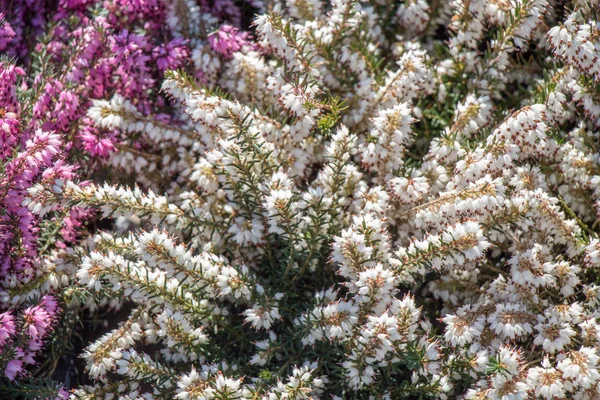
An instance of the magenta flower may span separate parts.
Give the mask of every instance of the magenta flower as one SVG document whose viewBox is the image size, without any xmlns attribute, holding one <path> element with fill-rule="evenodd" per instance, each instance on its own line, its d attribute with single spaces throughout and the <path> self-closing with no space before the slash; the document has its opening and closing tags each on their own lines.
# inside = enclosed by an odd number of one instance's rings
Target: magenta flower
<svg viewBox="0 0 600 400">
<path fill-rule="evenodd" d="M 59 8 L 68 9 L 80 9 L 87 6 L 95 1 L 93 0 L 60 0 L 59 3 Z"/>
<path fill-rule="evenodd" d="M 127 22 L 137 22 L 143 24 L 144 28 L 150 31 L 158 30 L 164 23 L 164 8 L 159 0 L 106 0 L 102 2 L 103 7 L 109 11 L 109 21 L 114 24 L 123 23 L 123 17 L 125 17 Z"/>
<path fill-rule="evenodd" d="M 189 51 L 183 39 L 177 38 L 164 45 L 161 45 L 154 48 L 152 52 L 152 56 L 156 62 L 158 69 L 163 72 L 168 69 L 176 69 L 182 66 L 187 58 L 189 57 Z"/>
<path fill-rule="evenodd" d="M 63 226 L 60 231 L 63 241 L 57 241 L 56 245 L 61 248 L 65 248 L 66 246 L 65 242 L 69 243 L 73 243 L 76 239 L 77 229 L 81 227 L 83 221 L 93 213 L 91 210 L 87 210 L 79 207 L 75 207 L 70 210 L 68 215 L 64 218 L 63 222 Z"/>
<path fill-rule="evenodd" d="M 0 107 L 4 109 L 8 112 L 18 112 L 17 85 L 17 77 L 25 75 L 25 71 L 21 68 L 16 66 L 13 64 L 5 62 L 0 62 Z"/>
<path fill-rule="evenodd" d="M 0 108 L 0 159 L 4 159 L 13 149 L 19 137 L 19 122 L 16 113 L 12 112 L 8 112 Z"/>
<path fill-rule="evenodd" d="M 220 27 L 218 31 L 208 37 L 209 44 L 214 51 L 226 58 L 231 58 L 235 52 L 240 51 L 245 46 L 251 46 L 250 41 L 250 35 L 246 32 L 241 32 L 236 28 L 225 24 Z"/>
<path fill-rule="evenodd" d="M 149 46 L 146 37 L 134 34 L 125 29 L 120 33 L 110 38 L 110 48 L 114 55 L 110 59 L 111 67 L 115 67 L 114 74 L 120 79 L 119 92 L 126 97 L 133 98 L 138 97 L 154 85 L 154 80 L 151 76 L 148 62 L 151 58 L 147 53 Z"/>
<path fill-rule="evenodd" d="M 0 291 L 6 293 L 25 284 L 27 290 L 43 296 L 38 304 L 26 303 L 31 296 L 21 296 L 16 304 L 6 304 L 0 315 L 0 350 L 5 376 L 11 380 L 28 378 L 30 366 L 39 362 L 60 310 L 54 297 L 44 294 L 56 288 L 44 285 L 43 272 L 37 269 L 51 251 L 76 245 L 86 221 L 93 211 L 79 207 L 67 208 L 60 204 L 35 202 L 33 195 L 39 187 L 52 186 L 56 180 L 82 180 L 94 175 L 95 169 L 111 162 L 108 158 L 117 151 L 117 143 L 129 143 L 141 152 L 151 147 L 147 139 L 123 131 L 96 127 L 85 115 L 93 100 L 106 98 L 116 93 L 126 97 L 143 115 L 153 115 L 164 123 L 179 123 L 160 113 L 171 109 L 170 99 L 159 92 L 158 81 L 166 70 L 194 66 L 188 42 L 204 36 L 186 38 L 171 30 L 165 19 L 170 12 L 168 0 L 60 0 L 53 2 L 30 0 L 0 0 L 0 30 L 0 53 L 16 61 L 0 61 L 0 158 L 2 165 L 0 176 Z M 249 35 L 227 24 L 208 40 L 215 51 L 225 58 L 252 46 Z M 241 23 L 241 11 L 234 0 L 219 0 L 212 2 L 197 0 L 202 9 L 237 26 Z M 105 11 L 101 17 L 91 10 L 98 7 Z M 69 394 L 63 390 L 57 398 L 68 398 Z"/>
<path fill-rule="evenodd" d="M 84 131 L 79 133 L 79 137 L 85 150 L 90 153 L 91 156 L 96 157 L 108 157 L 111 153 L 116 152 L 115 142 L 114 144 L 113 138 L 101 138 L 89 132 Z"/>
<path fill-rule="evenodd" d="M 239 25 L 241 21 L 242 12 L 240 8 L 234 0 L 214 0 L 216 1 L 201 0 L 200 2 L 202 9 L 222 20 L 230 21 L 236 25 Z"/>
<path fill-rule="evenodd" d="M 112 153 L 117 151 L 116 144 L 117 141 L 116 132 L 112 131 L 106 132 L 102 132 L 94 125 L 93 121 L 86 117 L 82 119 L 78 136 L 81 141 L 83 149 L 89 153 L 93 157 L 107 158 Z"/>
<path fill-rule="evenodd" d="M 5 112 L 4 110 L 0 110 L 0 134 L 10 136 L 16 135 L 18 130 L 18 123 L 17 115 L 13 112 Z"/>
<path fill-rule="evenodd" d="M 72 122 L 78 117 L 81 112 L 79 109 L 79 99 L 77 94 L 70 90 L 66 90 L 63 84 L 56 79 L 46 83 L 42 94 L 34 106 L 34 114 L 36 121 L 34 127 L 39 129 L 40 128 L 46 131 L 66 131 Z"/>
<path fill-rule="evenodd" d="M 5 17 L 5 13 L 0 13 L 0 51 L 5 51 L 8 46 L 15 38 L 16 34 L 11 25 L 7 22 L 2 22 Z"/>
</svg>

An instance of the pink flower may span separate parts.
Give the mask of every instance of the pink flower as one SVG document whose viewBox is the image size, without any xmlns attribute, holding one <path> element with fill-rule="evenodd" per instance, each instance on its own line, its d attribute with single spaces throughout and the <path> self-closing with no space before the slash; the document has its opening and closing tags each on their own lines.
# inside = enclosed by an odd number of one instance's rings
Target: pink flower
<svg viewBox="0 0 600 400">
<path fill-rule="evenodd" d="M 13 64 L 6 62 L 0 62 L 0 106 L 6 110 L 18 113 L 18 107 L 19 103 L 17 97 L 17 80 L 18 76 L 24 76 L 25 72 L 23 69 Z"/>
<path fill-rule="evenodd" d="M 28 343 L 28 348 L 29 352 L 24 359 L 25 359 L 26 363 L 30 364 L 34 364 L 35 362 L 34 358 L 33 357 L 35 352 L 39 351 L 43 346 L 43 342 L 40 340 L 30 340 Z"/>
<path fill-rule="evenodd" d="M 28 350 L 26 353 L 23 349 L 19 348 L 15 349 L 18 351 L 16 353 L 18 358 L 22 360 L 25 364 L 34 365 L 35 363 L 34 355 L 35 355 L 34 351 L 35 351 L 37 346 L 37 348 L 42 348 L 41 344 L 42 345 L 41 341 L 30 341 Z"/>
<path fill-rule="evenodd" d="M 15 38 L 16 34 L 12 27 L 9 23 L 5 22 L 0 22 L 0 51 L 4 51 L 13 40 Z M 0 13 L 0 21 L 4 20 L 5 15 L 4 13 Z"/>
<path fill-rule="evenodd" d="M 76 170 L 76 166 L 65 164 L 64 160 L 59 159 L 55 162 L 49 167 L 44 170 L 41 175 L 42 182 L 52 182 L 57 179 L 61 179 L 65 180 L 72 179 L 75 175 L 74 171 Z"/>
<path fill-rule="evenodd" d="M 17 116 L 14 112 L 7 112 L 4 110 L 0 109 L 0 135 L 15 135 L 18 129 L 19 122 Z"/>
<path fill-rule="evenodd" d="M 58 307 L 57 303 L 54 297 L 50 295 L 44 295 L 41 301 L 41 305 L 45 308 L 48 314 L 52 317 L 57 313 Z"/>
<path fill-rule="evenodd" d="M 70 395 L 68 391 L 63 388 L 61 388 L 58 393 L 58 396 L 54 399 L 57 400 L 65 400 L 69 399 Z"/>
<path fill-rule="evenodd" d="M 9 378 L 11 381 L 14 380 L 16 376 L 22 372 L 23 368 L 23 362 L 20 360 L 13 360 L 9 361 L 5 370 L 5 376 Z"/>
<path fill-rule="evenodd" d="M 63 226 L 61 230 L 61 235 L 66 243 L 73 242 L 76 240 L 77 228 L 82 227 L 82 220 L 90 215 L 92 211 L 78 207 L 74 207 L 69 211 L 69 215 L 63 219 Z M 57 246 L 65 246 L 65 244 L 61 242 L 61 244 L 57 243 Z"/>
<path fill-rule="evenodd" d="M 48 327 L 51 323 L 51 317 L 47 311 L 40 306 L 36 306 L 32 307 L 29 307 L 23 311 L 24 325 L 24 329 L 25 331 L 31 339 L 36 340 L 42 338 L 45 334 Z"/>
<path fill-rule="evenodd" d="M 94 126 L 92 121 L 88 118 L 84 118 L 82 126 L 79 131 L 78 136 L 81 141 L 83 148 L 94 157 L 107 157 L 112 153 L 117 151 L 115 144 L 117 140 L 115 132 L 109 132 L 103 137 L 98 128 Z"/>
<path fill-rule="evenodd" d="M 16 113 L 4 110 L 5 109 L 0 108 L 0 159 L 2 159 L 12 152 L 13 146 L 17 143 L 19 130 L 19 122 Z"/>
<path fill-rule="evenodd" d="M 59 8 L 76 9 L 80 9 L 85 7 L 89 5 L 92 1 L 93 0 L 60 0 L 59 3 Z"/>
<path fill-rule="evenodd" d="M 32 167 L 38 167 L 43 164 L 46 165 L 50 163 L 52 157 L 60 152 L 61 140 L 59 135 L 47 132 L 37 131 L 33 139 L 28 140 L 26 144 L 27 152 L 24 154 L 27 160 L 27 163 Z"/>
<path fill-rule="evenodd" d="M 245 46 L 251 46 L 250 40 L 250 35 L 246 32 L 239 33 L 241 32 L 236 28 L 226 24 L 221 26 L 217 32 L 209 36 L 208 37 L 209 44 L 214 51 L 226 58 L 231 58 L 235 52 L 240 51 Z"/>
<path fill-rule="evenodd" d="M 8 341 L 15 333 L 15 327 L 14 318 L 10 312 L 5 312 L 0 315 L 0 346 L 4 346 Z"/>
</svg>

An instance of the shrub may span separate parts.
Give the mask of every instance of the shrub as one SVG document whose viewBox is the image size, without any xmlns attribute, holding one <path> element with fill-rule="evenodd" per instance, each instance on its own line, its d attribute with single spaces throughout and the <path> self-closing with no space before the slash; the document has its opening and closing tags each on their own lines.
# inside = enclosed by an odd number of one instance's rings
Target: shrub
<svg viewBox="0 0 600 400">
<path fill-rule="evenodd" d="M 600 184 L 598 126 L 600 27 L 597 1 L 558 2 L 545 0 L 360 2 L 345 0 L 252 3 L 258 13 L 252 25 L 253 35 L 228 24 L 211 33 L 197 33 L 204 19 L 192 1 L 172 3 L 187 7 L 187 13 L 169 12 L 159 2 L 145 25 L 167 20 L 169 39 L 117 29 L 109 39 L 112 60 L 121 56 L 108 89 L 95 96 L 75 95 L 88 128 L 118 149 L 93 154 L 100 159 L 93 172 L 52 174 L 19 185 L 23 206 L 38 224 L 61 210 L 81 210 L 80 221 L 89 221 L 66 247 L 54 242 L 35 259 L 40 273 L 38 293 L 58 296 L 63 313 L 79 318 L 97 310 L 126 311 L 129 315 L 81 351 L 90 383 L 72 389 L 71 398 L 192 399 L 412 398 L 517 399 L 600 398 L 598 299 Z M 61 126 L 43 127 L 31 140 L 56 140 L 52 156 L 64 148 Z M 11 313 L 1 315 L 6 333 L 15 330 Z M 156 66 L 149 68 L 149 39 L 159 41 L 152 52 Z M 109 25 L 131 14 L 109 13 Z M 5 165 L 19 163 L 20 152 Z M 102 19 L 102 13 L 90 18 L 90 24 Z M 9 379 L 15 364 L 5 367 Z"/>
</svg>

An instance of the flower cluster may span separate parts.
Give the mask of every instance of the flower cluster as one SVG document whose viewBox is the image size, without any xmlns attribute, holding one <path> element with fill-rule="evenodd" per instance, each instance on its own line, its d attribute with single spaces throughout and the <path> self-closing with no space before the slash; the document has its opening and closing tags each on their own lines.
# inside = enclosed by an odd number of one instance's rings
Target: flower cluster
<svg viewBox="0 0 600 400">
<path fill-rule="evenodd" d="M 62 267 L 55 254 L 56 250 L 67 249 L 89 236 L 86 226 L 94 223 L 94 211 L 84 207 L 51 205 L 42 207 L 31 200 L 44 197 L 44 189 L 58 181 L 85 180 L 97 174 L 101 176 L 129 160 L 156 159 L 153 146 L 162 140 L 163 130 L 149 135 L 143 134 L 151 125 L 119 131 L 109 123 L 96 124 L 94 107 L 105 99 L 123 104 L 122 111 L 153 122 L 158 130 L 172 125 L 171 134 L 183 132 L 185 123 L 171 119 L 164 111 L 173 105 L 158 91 L 166 70 L 184 68 L 199 76 L 204 76 L 202 57 L 227 58 L 249 45 L 250 35 L 231 25 L 241 26 L 241 12 L 238 6 L 227 0 L 198 5 L 191 1 L 61 0 L 57 2 L 20 0 L 0 1 L 0 294 L 6 330 L 0 352 L 0 375 L 12 381 L 27 382 L 29 386 L 10 389 L 15 393 L 36 393 L 40 396 L 53 397 L 57 385 L 40 385 L 36 378 L 50 376 L 63 352 L 72 346 L 70 333 L 73 326 L 72 315 L 58 318 L 56 304 L 45 316 L 36 310 L 51 293 L 61 304 L 69 301 L 62 290 L 71 279 L 58 273 Z M 236 37 L 236 45 L 229 45 L 227 54 L 221 52 L 225 42 L 213 48 L 210 34 L 221 25 Z M 42 347 L 48 337 L 52 350 L 39 357 L 34 357 Z M 28 336 L 24 333 L 28 326 L 36 326 L 37 334 Z M 29 322 L 33 318 L 47 324 L 42 328 Z M 179 20 L 188 20 L 186 27 Z M 49 335 L 55 327 L 56 335 Z"/>
<path fill-rule="evenodd" d="M 234 1 L 63 1 L 55 16 L 42 4 L 17 6 L 0 25 L 0 47 L 20 58 L 26 67 L 4 61 L 1 65 L 0 176 L 0 245 L 3 301 L 12 309 L 0 315 L 0 361 L 14 388 L 28 388 L 29 366 L 55 326 L 70 334 L 82 331 L 71 321 L 105 320 L 103 331 L 80 343 L 80 381 L 61 380 L 70 393 L 46 390 L 47 397 L 204 400 L 209 399 L 525 399 L 600 398 L 600 90 L 600 17 L 597 1 L 509 0 L 395 1 L 316 0 L 252 1 L 240 8 Z M 29 49 L 24 28 L 40 43 Z M 52 292 L 70 323 L 61 322 L 56 305 Z M 31 80 L 27 68 L 41 75 Z"/>
<path fill-rule="evenodd" d="M 24 374 L 24 366 L 28 364 L 35 364 L 34 356 L 43 346 L 43 341 L 56 319 L 56 315 L 58 311 L 57 304 L 53 297 L 48 295 L 43 297 L 40 304 L 25 309 L 20 316 L 20 321 L 15 321 L 15 316 L 9 311 L 0 314 L 0 345 L 4 357 L 8 357 L 4 371 L 4 375 L 10 380 L 14 380 Z"/>
</svg>

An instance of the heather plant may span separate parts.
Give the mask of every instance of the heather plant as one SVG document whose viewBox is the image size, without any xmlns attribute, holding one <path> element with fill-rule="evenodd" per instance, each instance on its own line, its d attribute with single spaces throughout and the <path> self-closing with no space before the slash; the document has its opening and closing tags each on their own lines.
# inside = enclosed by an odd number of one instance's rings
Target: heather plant
<svg viewBox="0 0 600 400">
<path fill-rule="evenodd" d="M 28 26 L 44 45 L 19 57 L 54 67 L 61 78 L 38 78 L 31 87 L 45 87 L 40 99 L 67 113 L 5 111 L 2 122 L 6 155 L 1 177 L 14 188 L 4 215 L 26 215 L 8 234 L 18 233 L 36 276 L 34 290 L 19 274 L 11 279 L 10 309 L 0 316 L 0 340 L 6 377 L 16 389 L 30 388 L 20 364 L 24 342 L 36 352 L 53 324 L 70 333 L 78 329 L 60 325 L 59 308 L 69 320 L 119 311 L 125 318 L 108 321 L 107 331 L 86 343 L 80 355 L 88 379 L 52 395 L 78 399 L 418 399 L 594 399 L 600 397 L 600 329 L 598 320 L 600 251 L 600 105 L 600 4 L 596 1 L 513 0 L 393 1 L 254 1 L 246 9 L 224 2 L 219 6 L 184 0 L 176 2 L 66 2 L 49 34 L 32 22 Z M 94 55 L 80 63 L 60 56 L 71 40 L 70 31 L 92 45 Z M 23 47 L 21 25 L 8 19 L 0 28 L 0 45 Z M 27 74 L 14 64 L 4 63 L 6 82 Z M 255 11 L 251 33 L 239 25 Z M 13 133 L 24 120 L 23 138 Z M 14 98 L 15 84 L 2 86 Z M 61 227 L 78 233 L 59 234 Z"/>
<path fill-rule="evenodd" d="M 0 1 L 0 203 L 0 355 L 1 397 L 32 398 L 69 397 L 59 383 L 50 380 L 62 355 L 73 347 L 73 329 L 80 317 L 79 308 L 63 308 L 70 295 L 63 290 L 71 281 L 52 260 L 55 251 L 71 247 L 93 233 L 95 221 L 92 210 L 81 207 L 52 206 L 41 209 L 32 205 L 31 200 L 42 188 L 59 180 L 76 179 L 81 182 L 98 175 L 113 179 L 118 165 L 129 162 L 135 153 L 141 159 L 149 138 L 125 132 L 101 129 L 87 114 L 95 99 L 121 95 L 134 104 L 133 109 L 141 116 L 169 107 L 168 101 L 158 93 L 158 85 L 166 70 L 186 66 L 189 71 L 202 75 L 202 62 L 193 60 L 205 54 L 217 60 L 241 49 L 250 40 L 248 35 L 229 25 L 220 37 L 221 46 L 210 47 L 209 38 L 221 23 L 240 23 L 233 4 L 224 12 L 217 12 L 208 4 L 196 5 L 192 2 L 66 1 L 9 1 Z M 193 31 L 182 32 L 169 23 L 180 14 L 204 23 Z M 223 49 L 230 35 L 236 38 L 236 45 L 225 53 Z M 156 120 L 168 125 L 170 119 L 164 114 Z M 192 50 L 200 53 L 192 57 Z"/>
</svg>

